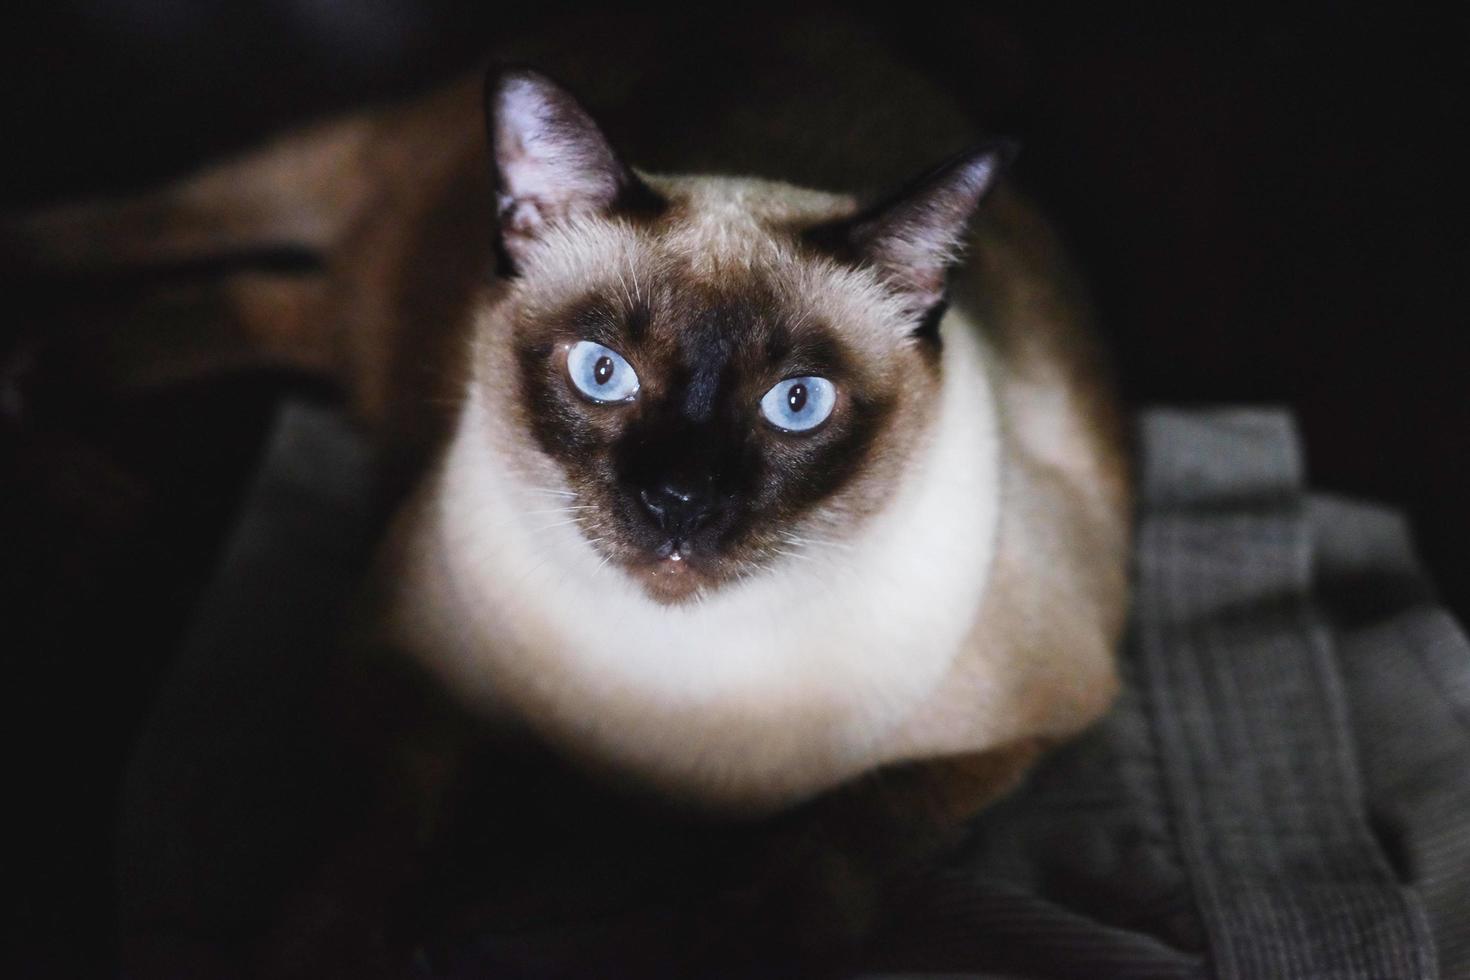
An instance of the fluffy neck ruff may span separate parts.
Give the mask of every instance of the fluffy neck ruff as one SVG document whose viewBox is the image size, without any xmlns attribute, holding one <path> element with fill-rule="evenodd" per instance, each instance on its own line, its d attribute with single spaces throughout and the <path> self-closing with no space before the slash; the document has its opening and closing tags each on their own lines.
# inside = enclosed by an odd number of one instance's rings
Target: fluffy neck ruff
<svg viewBox="0 0 1470 980">
<path fill-rule="evenodd" d="M 512 716 L 577 757 L 639 778 L 666 792 L 718 806 L 761 808 L 787 803 L 836 784 L 884 760 L 885 740 L 940 684 L 975 624 L 993 556 L 998 516 L 999 452 L 993 399 L 975 332 L 951 315 L 946 323 L 941 401 L 931 430 L 886 506 L 841 541 L 808 544 L 801 553 L 694 603 L 671 607 L 649 599 L 620 569 L 604 563 L 574 523 L 546 514 L 559 501 L 517 474 L 525 450 L 508 445 L 505 425 L 477 385 L 466 402 L 454 440 L 409 533 L 409 571 L 401 577 L 395 639 L 435 669 L 474 708 Z"/>
</svg>

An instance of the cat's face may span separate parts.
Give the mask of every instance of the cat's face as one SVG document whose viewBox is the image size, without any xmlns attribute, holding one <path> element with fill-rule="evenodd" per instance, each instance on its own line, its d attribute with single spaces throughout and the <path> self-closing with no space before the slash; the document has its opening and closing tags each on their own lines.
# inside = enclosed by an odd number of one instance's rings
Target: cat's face
<svg viewBox="0 0 1470 980">
<path fill-rule="evenodd" d="M 757 221 L 720 222 L 726 241 L 701 226 L 714 202 L 695 203 L 694 191 L 708 188 L 663 188 L 670 198 L 687 189 L 676 213 L 636 226 L 584 226 L 547 239 L 558 258 L 544 266 L 527 254 L 510 302 L 515 312 L 511 334 L 519 419 L 537 452 L 555 463 L 570 493 L 564 508 L 599 552 L 636 575 L 659 598 L 678 600 L 757 571 L 781 558 L 797 560 L 811 541 L 840 538 L 854 522 L 881 505 L 903 459 L 921 436 L 939 380 L 933 349 L 886 329 L 882 295 L 844 304 L 844 273 L 817 255 L 806 256 L 793 237 Z M 728 260 L 739 250 L 749 261 L 707 261 L 714 247 Z"/>
<path fill-rule="evenodd" d="M 509 416 L 505 428 L 524 455 L 516 465 L 543 495 L 545 526 L 574 525 L 604 562 L 621 568 L 657 600 L 676 603 L 727 587 L 785 561 L 802 561 L 812 548 L 837 548 L 890 497 L 906 462 L 925 440 L 943 382 L 939 353 L 944 273 L 962 227 L 999 165 L 994 149 L 963 157 L 891 203 L 860 213 L 852 200 L 763 182 L 710 178 L 643 180 L 622 165 L 585 113 L 565 93 L 533 73 L 515 73 L 492 80 L 487 103 L 497 171 L 504 263 L 491 334 L 479 339 L 499 368 L 476 377 L 502 396 L 488 401 Z"/>
</svg>

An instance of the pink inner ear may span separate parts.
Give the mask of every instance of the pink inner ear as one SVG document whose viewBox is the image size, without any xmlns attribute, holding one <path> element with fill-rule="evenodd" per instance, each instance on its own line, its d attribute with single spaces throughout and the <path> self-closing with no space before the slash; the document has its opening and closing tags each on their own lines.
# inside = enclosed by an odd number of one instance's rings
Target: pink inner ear
<svg viewBox="0 0 1470 980">
<path fill-rule="evenodd" d="M 535 76 L 522 75 L 506 78 L 497 94 L 494 147 L 500 180 L 500 209 L 503 233 L 512 238 L 533 236 L 546 224 L 581 212 L 604 209 L 611 205 L 618 193 L 620 164 L 595 124 L 571 97 L 548 81 Z"/>
<path fill-rule="evenodd" d="M 947 269 L 959 251 L 960 240 L 965 226 L 963 217 L 956 222 L 944 221 L 930 223 L 907 221 L 894 228 L 873 243 L 873 259 L 897 287 L 913 296 L 913 305 L 923 308 L 939 301 L 945 289 Z"/>
<path fill-rule="evenodd" d="M 925 184 L 892 204 L 860 227 L 861 250 L 895 288 L 906 294 L 914 309 L 926 309 L 943 298 L 948 268 L 956 261 L 962 248 L 969 220 L 993 182 L 999 168 L 999 154 L 985 150 L 948 167 Z"/>
<path fill-rule="evenodd" d="M 518 200 L 509 195 L 502 195 L 499 202 L 499 212 L 501 234 L 513 236 L 528 237 L 536 234 L 545 221 L 535 200 L 525 199 Z"/>
</svg>

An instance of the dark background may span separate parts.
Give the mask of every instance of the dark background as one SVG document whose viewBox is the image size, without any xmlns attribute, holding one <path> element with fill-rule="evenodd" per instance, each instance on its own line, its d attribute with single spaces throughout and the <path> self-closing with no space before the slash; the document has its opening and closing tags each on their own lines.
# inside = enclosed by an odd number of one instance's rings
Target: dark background
<svg viewBox="0 0 1470 980">
<path fill-rule="evenodd" d="M 1016 176 L 1069 231 L 1093 283 L 1128 398 L 1135 403 L 1287 402 L 1301 418 L 1313 483 L 1326 489 L 1379 498 L 1409 511 L 1422 550 L 1453 609 L 1470 610 L 1470 425 L 1465 152 L 1470 13 L 1391 4 L 1268 12 L 1041 15 L 1032 4 L 975 5 L 962 14 L 910 5 L 868 13 L 909 59 L 928 68 L 986 125 L 1024 140 Z M 121 767 L 211 564 L 279 393 L 304 389 L 301 379 L 247 375 L 116 402 L 79 388 L 38 392 L 0 425 L 0 575 L 11 810 L 20 820 L 4 860 L 6 943 L 0 967 L 4 976 L 107 974 L 110 952 L 112 818 Z M 76 0 L 49 5 L 45 23 L 12 28 L 0 44 L 8 178 L 0 184 L 0 207 L 12 209 L 161 180 L 296 121 L 428 86 L 473 64 L 496 33 L 534 21 L 554 32 L 557 4 L 511 15 L 460 0 L 272 0 L 250 4 Z M 30 329 L 37 285 L 6 277 L 13 317 L 0 334 L 10 390 L 32 391 L 15 343 Z"/>
</svg>

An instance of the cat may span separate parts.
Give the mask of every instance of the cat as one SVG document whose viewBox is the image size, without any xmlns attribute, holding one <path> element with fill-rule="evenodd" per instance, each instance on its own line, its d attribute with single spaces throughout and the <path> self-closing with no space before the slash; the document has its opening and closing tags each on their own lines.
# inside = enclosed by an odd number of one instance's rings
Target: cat
<svg viewBox="0 0 1470 980">
<path fill-rule="evenodd" d="M 570 92 L 532 70 L 494 71 L 396 105 L 320 122 L 155 193 L 52 210 L 3 228 L 5 251 L 24 267 L 81 274 L 162 267 L 177 271 L 102 320 L 91 310 L 56 327 L 51 340 L 83 355 L 88 382 L 123 391 L 239 367 L 282 366 L 331 379 L 384 454 L 383 498 L 398 511 L 360 605 L 355 645 L 382 655 L 344 658 L 350 678 L 334 696 L 362 758 L 391 760 L 375 775 L 383 801 L 335 840 L 297 899 L 284 903 L 258 962 L 265 974 L 372 976 L 382 964 L 374 942 L 425 836 L 458 822 L 452 802 L 467 780 L 465 728 L 527 739 L 604 784 L 773 831 L 751 854 L 748 897 L 699 912 L 729 940 L 698 957 L 697 975 L 765 929 L 774 948 L 853 946 L 874 922 L 885 882 L 938 853 L 972 815 L 1012 788 L 1048 748 L 1084 729 L 1107 709 L 1117 687 L 1113 659 L 1126 608 L 1129 483 L 1120 417 L 1083 292 L 1055 232 L 1001 177 L 1011 148 L 991 141 L 955 156 L 968 129 L 924 80 L 839 19 L 775 33 L 763 18 L 691 42 L 671 26 L 617 17 L 586 32 L 636 70 L 601 73 L 561 43 L 511 53 L 557 64 L 629 140 L 626 159 Z M 174 883 L 123 883 L 137 919 Z M 513 903 L 537 886 L 534 875 L 505 883 Z M 792 56 L 775 38 L 823 38 Z M 514 811 L 527 792 L 512 786 L 499 804 Z M 886 182 L 900 189 L 874 198 L 857 191 Z"/>
<path fill-rule="evenodd" d="M 712 807 L 760 810 L 792 805 L 885 764 L 983 751 L 1071 734 L 1104 711 L 1113 690 L 1112 655 L 1119 627 L 1126 498 L 1120 491 L 1117 451 L 1065 362 L 1044 361 L 1058 325 L 985 324 L 961 287 L 952 304 L 947 283 L 971 218 L 997 180 L 1009 149 L 993 143 L 963 153 L 890 196 L 858 210 L 853 199 L 750 178 L 641 176 L 626 165 L 572 95 L 529 70 L 492 77 L 486 99 L 500 220 L 501 276 L 475 305 L 467 393 L 446 452 L 402 519 L 386 574 L 394 583 L 388 643 L 415 656 L 486 713 L 515 717 L 573 756 Z"/>
<path fill-rule="evenodd" d="M 473 300 L 463 399 L 442 452 L 400 515 L 379 560 L 375 643 L 408 656 L 481 723 L 523 730 L 599 778 L 716 814 L 766 817 L 786 826 L 756 861 L 761 925 L 721 909 L 745 944 L 824 953 L 861 944 L 886 882 L 937 852 L 967 818 L 1013 787 L 1043 751 L 1094 722 L 1111 703 L 1126 591 L 1127 479 L 1113 406 L 1075 315 L 1044 283 L 1054 246 L 1021 204 L 989 200 L 1011 148 L 993 141 L 961 153 L 874 202 L 747 177 L 647 175 L 631 168 L 571 94 L 532 70 L 491 74 L 484 96 L 497 222 L 498 276 Z M 994 225 L 969 241 L 970 218 L 990 206 Z"/>
</svg>

